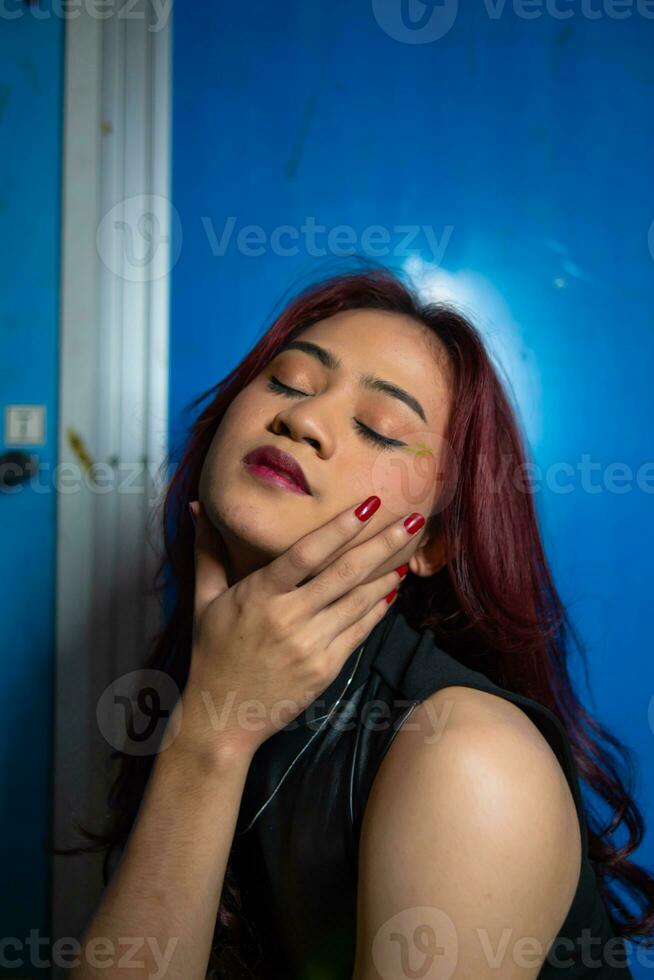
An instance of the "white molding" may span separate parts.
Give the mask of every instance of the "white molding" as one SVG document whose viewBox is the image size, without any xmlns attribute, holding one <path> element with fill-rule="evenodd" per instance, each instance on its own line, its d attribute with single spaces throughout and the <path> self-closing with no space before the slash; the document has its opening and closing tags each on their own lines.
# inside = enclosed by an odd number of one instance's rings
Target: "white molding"
<svg viewBox="0 0 654 980">
<path fill-rule="evenodd" d="M 170 232 L 170 60 L 172 23 L 149 30 L 152 5 L 140 16 L 106 18 L 106 6 L 99 2 L 104 16 L 94 16 L 90 2 L 66 23 L 62 200 L 61 343 L 59 403 L 59 462 L 83 469 L 84 456 L 102 464 L 98 487 L 83 479 L 76 481 L 77 491 L 58 493 L 57 564 L 57 612 L 53 802 L 53 843 L 58 848 L 76 844 L 72 817 L 95 830 L 104 823 L 107 795 L 114 773 L 107 764 L 112 747 L 100 733 L 95 714 L 97 700 L 108 684 L 143 661 L 153 634 L 162 627 L 161 601 L 148 595 L 162 546 L 151 535 L 160 522 L 152 519 L 166 478 L 168 379 L 168 307 Z M 51 939 L 80 936 L 102 893 L 101 856 L 54 856 L 52 861 Z M 126 235 L 134 237 L 134 211 L 126 201 L 138 196 L 159 195 L 156 266 L 130 266 Z M 53 968 L 54 980 L 66 974 Z M 101 220 L 113 208 L 112 220 Z M 70 430 L 82 440 L 69 439 Z"/>
</svg>

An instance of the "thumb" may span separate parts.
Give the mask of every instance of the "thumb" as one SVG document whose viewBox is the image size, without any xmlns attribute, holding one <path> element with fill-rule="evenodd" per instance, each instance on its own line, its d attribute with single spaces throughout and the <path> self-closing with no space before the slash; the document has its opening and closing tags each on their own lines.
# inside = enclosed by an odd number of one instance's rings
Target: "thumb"
<svg viewBox="0 0 654 980">
<path fill-rule="evenodd" d="M 194 549 L 195 571 L 195 589 L 194 612 L 197 623 L 207 606 L 218 596 L 229 588 L 225 567 L 227 556 L 223 540 L 217 529 L 209 520 L 200 501 L 189 502 L 189 508 L 195 519 L 195 542 Z"/>
</svg>

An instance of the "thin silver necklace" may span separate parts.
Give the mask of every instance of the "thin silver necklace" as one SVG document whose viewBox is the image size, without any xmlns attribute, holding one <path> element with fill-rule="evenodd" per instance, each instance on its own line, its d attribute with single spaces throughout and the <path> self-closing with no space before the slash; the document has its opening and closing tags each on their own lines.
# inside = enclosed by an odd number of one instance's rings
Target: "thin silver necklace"
<svg viewBox="0 0 654 980">
<path fill-rule="evenodd" d="M 308 740 L 298 754 L 291 762 L 268 798 L 254 815 L 250 822 L 243 830 L 236 832 L 234 836 L 240 836 L 248 832 L 261 814 L 271 801 L 286 778 L 288 774 L 297 761 L 308 748 L 313 741 L 324 728 L 336 709 L 343 699 L 356 671 L 365 647 L 365 641 L 358 650 L 354 666 L 340 694 L 330 710 L 323 718 L 322 723 Z"/>
</svg>

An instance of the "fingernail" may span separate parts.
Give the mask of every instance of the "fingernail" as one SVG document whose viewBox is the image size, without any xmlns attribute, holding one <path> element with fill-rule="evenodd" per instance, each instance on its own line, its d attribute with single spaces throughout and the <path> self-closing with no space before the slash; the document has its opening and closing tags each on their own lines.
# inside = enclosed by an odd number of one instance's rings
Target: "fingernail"
<svg viewBox="0 0 654 980">
<path fill-rule="evenodd" d="M 395 588 L 385 597 L 387 604 L 391 602 L 397 593 L 397 588 Z"/>
<path fill-rule="evenodd" d="M 395 570 L 399 575 L 401 579 L 407 574 L 408 568 L 408 562 L 395 568 Z"/>
<path fill-rule="evenodd" d="M 188 505 L 190 515 L 194 526 L 195 528 L 197 525 L 197 520 L 191 505 L 190 501 Z"/>
<path fill-rule="evenodd" d="M 381 504 L 381 498 L 375 495 L 371 495 L 362 503 L 356 508 L 354 512 L 358 519 L 363 522 L 371 517 Z"/>
<path fill-rule="evenodd" d="M 425 519 L 423 515 L 417 512 L 415 512 L 408 517 L 404 522 L 404 525 L 409 534 L 415 534 L 425 523 Z"/>
</svg>

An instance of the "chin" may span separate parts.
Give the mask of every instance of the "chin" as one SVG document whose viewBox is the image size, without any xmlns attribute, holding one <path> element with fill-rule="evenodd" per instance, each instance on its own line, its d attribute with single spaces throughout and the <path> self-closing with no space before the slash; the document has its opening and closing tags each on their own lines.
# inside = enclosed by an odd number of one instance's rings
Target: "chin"
<svg viewBox="0 0 654 980">
<path fill-rule="evenodd" d="M 241 494 L 238 501 L 215 503 L 207 506 L 207 513 L 211 521 L 219 530 L 231 552 L 243 552 L 249 560 L 256 559 L 262 564 L 266 563 L 286 551 L 304 532 L 298 531 L 293 522 L 290 526 L 279 519 L 279 510 L 275 501 L 271 500 L 269 505 L 264 501 L 249 501 L 242 499 L 245 495 Z"/>
</svg>

